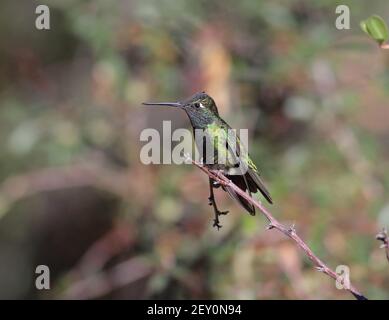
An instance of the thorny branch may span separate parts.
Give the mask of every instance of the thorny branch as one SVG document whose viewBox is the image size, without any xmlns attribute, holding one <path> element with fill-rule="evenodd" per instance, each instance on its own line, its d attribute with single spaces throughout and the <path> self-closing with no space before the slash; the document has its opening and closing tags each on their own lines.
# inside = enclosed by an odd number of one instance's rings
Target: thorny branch
<svg viewBox="0 0 389 320">
<path fill-rule="evenodd" d="M 282 224 L 258 201 L 252 198 L 246 193 L 238 187 L 230 180 L 224 176 L 220 171 L 210 170 L 201 164 L 191 159 L 190 160 L 192 163 L 206 173 L 209 177 L 223 185 L 231 188 L 238 194 L 257 207 L 269 222 L 267 230 L 275 229 L 292 239 L 298 246 L 304 252 L 314 265 L 317 270 L 325 274 L 335 280 L 338 280 L 338 275 L 316 256 L 306 243 L 304 242 L 296 232 L 294 225 L 289 227 L 287 227 Z M 367 298 L 354 287 L 350 282 L 349 286 L 344 288 L 347 290 L 358 300 L 367 300 Z"/>
<path fill-rule="evenodd" d="M 376 235 L 376 239 L 383 242 L 380 247 L 385 249 L 386 255 L 388 261 L 389 263 L 389 237 L 386 228 L 382 228 L 384 229 L 379 233 Z"/>
</svg>

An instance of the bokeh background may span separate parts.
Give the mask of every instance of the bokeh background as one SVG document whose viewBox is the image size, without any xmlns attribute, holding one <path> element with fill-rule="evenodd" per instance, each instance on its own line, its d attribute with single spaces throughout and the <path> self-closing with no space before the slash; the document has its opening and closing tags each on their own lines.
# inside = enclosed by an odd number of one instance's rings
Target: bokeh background
<svg viewBox="0 0 389 320">
<path fill-rule="evenodd" d="M 112 0 L 24 1 L 2 0 L 0 9 L 0 298 L 64 299 L 141 299 L 352 299 L 348 293 L 335 288 L 335 282 L 315 270 L 290 240 L 272 231 L 265 231 L 266 222 L 261 215 L 250 217 L 224 193 L 217 191 L 219 207 L 231 212 L 222 219 L 223 228 L 218 232 L 212 226 L 212 208 L 207 205 L 208 180 L 201 171 L 190 165 L 143 165 L 140 161 L 140 132 L 145 128 L 161 129 L 163 120 L 173 120 L 173 129 L 189 127 L 185 113 L 167 109 L 147 109 L 141 106 L 142 101 L 178 100 L 203 89 L 213 96 L 223 117 L 235 128 L 248 128 L 250 133 L 249 151 L 259 167 L 275 201 L 271 209 L 276 217 L 287 224 L 295 223 L 297 231 L 332 269 L 341 264 L 350 266 L 352 282 L 370 299 L 389 299 L 389 264 L 374 235 L 389 224 L 389 51 L 380 50 L 359 28 L 359 21 L 374 13 L 389 19 L 389 4 L 383 0 L 359 1 L 340 1 L 351 8 L 351 29 L 339 31 L 335 27 L 337 1 L 282 0 L 266 1 L 245 0 L 235 1 Z M 48 4 L 51 11 L 51 31 L 38 31 L 35 27 L 35 9 L 38 4 Z M 41 264 L 49 265 L 51 273 L 51 290 L 35 290 L 35 267 Z"/>
</svg>

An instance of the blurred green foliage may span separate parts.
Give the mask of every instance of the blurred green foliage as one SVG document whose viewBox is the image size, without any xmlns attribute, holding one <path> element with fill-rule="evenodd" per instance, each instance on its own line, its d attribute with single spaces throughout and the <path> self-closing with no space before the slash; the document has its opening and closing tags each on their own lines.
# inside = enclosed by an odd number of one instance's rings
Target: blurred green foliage
<svg viewBox="0 0 389 320">
<path fill-rule="evenodd" d="M 222 115 L 234 128 L 248 128 L 250 133 L 250 153 L 260 169 L 275 201 L 272 211 L 284 223 L 296 224 L 297 231 L 329 266 L 349 265 L 353 283 L 371 299 L 388 299 L 389 266 L 374 234 L 389 223 L 389 160 L 388 55 L 377 48 L 363 34 L 358 24 L 367 16 L 378 13 L 387 21 L 389 10 L 387 1 L 310 1 L 306 0 L 176 1 L 170 0 L 130 1 L 41 1 L 51 9 L 51 31 L 39 31 L 34 28 L 36 1 L 2 1 L 0 13 L 0 230 L 0 298 L 101 298 L 136 299 L 140 298 L 289 299 L 349 299 L 348 293 L 335 289 L 335 283 L 319 274 L 293 244 L 275 232 L 265 230 L 266 222 L 262 216 L 252 217 L 246 214 L 222 192 L 217 192 L 219 207 L 231 212 L 222 219 L 223 228 L 218 232 L 212 228 L 212 210 L 207 204 L 208 188 L 206 176 L 191 166 L 160 165 L 146 166 L 139 162 L 139 133 L 145 128 L 162 129 L 162 120 L 172 120 L 174 128 L 189 127 L 186 115 L 169 110 L 145 110 L 140 103 L 149 100 L 176 100 L 205 89 L 215 99 Z M 49 264 L 52 276 L 52 291 L 40 292 L 34 288 L 35 268 L 39 264 Z M 351 11 L 351 30 L 337 30 L 335 9 L 337 4 L 348 4 Z"/>
</svg>

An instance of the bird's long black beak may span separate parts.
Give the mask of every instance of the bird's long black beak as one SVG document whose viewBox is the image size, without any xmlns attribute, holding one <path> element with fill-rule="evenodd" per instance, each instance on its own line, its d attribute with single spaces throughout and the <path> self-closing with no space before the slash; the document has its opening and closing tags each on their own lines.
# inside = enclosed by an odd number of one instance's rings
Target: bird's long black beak
<svg viewBox="0 0 389 320">
<path fill-rule="evenodd" d="M 179 107 L 183 106 L 183 104 L 179 102 L 144 102 L 141 104 L 151 106 L 164 106 L 175 107 Z"/>
</svg>

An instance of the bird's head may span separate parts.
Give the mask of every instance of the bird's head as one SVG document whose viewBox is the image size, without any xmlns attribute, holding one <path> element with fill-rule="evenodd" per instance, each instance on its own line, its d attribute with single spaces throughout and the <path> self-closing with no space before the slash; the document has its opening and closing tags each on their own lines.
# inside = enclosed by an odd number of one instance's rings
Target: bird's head
<svg viewBox="0 0 389 320">
<path fill-rule="evenodd" d="M 207 94 L 203 91 L 204 92 L 197 93 L 185 100 L 177 102 L 147 102 L 143 103 L 144 105 L 159 106 L 164 106 L 175 107 L 180 108 L 186 111 L 188 115 L 195 114 L 211 114 L 218 115 L 218 111 L 215 103 L 213 99 Z"/>
<path fill-rule="evenodd" d="M 203 113 L 208 113 L 210 112 L 215 114 L 218 115 L 218 111 L 215 103 L 213 99 L 207 94 L 203 91 L 204 92 L 197 93 L 192 96 L 183 102 L 184 108 L 190 109 L 194 112 Z"/>
</svg>

